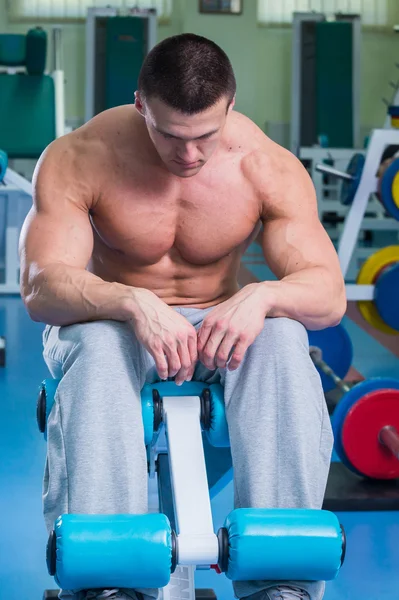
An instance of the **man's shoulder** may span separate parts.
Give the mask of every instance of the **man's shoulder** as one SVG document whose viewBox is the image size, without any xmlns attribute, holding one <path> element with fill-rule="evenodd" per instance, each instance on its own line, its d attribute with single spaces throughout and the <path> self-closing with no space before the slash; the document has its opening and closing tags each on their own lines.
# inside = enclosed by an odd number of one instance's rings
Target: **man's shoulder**
<svg viewBox="0 0 399 600">
<path fill-rule="evenodd" d="M 230 115 L 228 131 L 228 141 L 241 151 L 245 165 L 251 166 L 254 162 L 254 167 L 263 166 L 273 160 L 288 160 L 291 153 L 267 136 L 265 132 L 253 121 L 243 114 L 233 110 Z"/>
<path fill-rule="evenodd" d="M 55 140 L 46 150 L 47 157 L 58 160 L 62 155 L 69 165 L 74 164 L 82 169 L 86 169 L 90 171 L 92 166 L 98 172 L 102 165 L 113 164 L 113 159 L 117 160 L 120 152 L 129 147 L 134 147 L 134 139 L 140 136 L 135 132 L 138 128 L 135 123 L 134 112 L 130 105 L 109 109 L 97 115 L 77 129 Z"/>
<path fill-rule="evenodd" d="M 98 143 L 103 142 L 106 147 L 110 147 L 110 142 L 120 138 L 120 143 L 129 136 L 133 136 L 138 129 L 137 115 L 133 105 L 123 105 L 108 109 L 95 116 L 71 134 L 76 143 Z"/>
<path fill-rule="evenodd" d="M 231 139 L 239 146 L 241 153 L 241 169 L 245 177 L 249 181 L 260 196 L 269 198 L 280 193 L 282 188 L 291 184 L 299 183 L 303 180 L 307 180 L 308 175 L 302 164 L 294 154 L 268 137 L 256 124 L 243 114 L 232 110 L 230 128 L 232 135 Z"/>
</svg>

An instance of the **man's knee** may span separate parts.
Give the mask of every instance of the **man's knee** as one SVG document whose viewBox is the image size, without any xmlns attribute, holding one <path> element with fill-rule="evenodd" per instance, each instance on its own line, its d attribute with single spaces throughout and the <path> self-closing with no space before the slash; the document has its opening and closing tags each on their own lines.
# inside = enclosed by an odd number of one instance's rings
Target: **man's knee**
<svg viewBox="0 0 399 600">
<path fill-rule="evenodd" d="M 277 347 L 288 350 L 296 346 L 303 347 L 308 351 L 308 338 L 306 328 L 298 321 L 284 317 L 278 317 L 276 318 L 266 318 L 263 329 L 258 337 L 260 342 L 272 347 Z"/>
<path fill-rule="evenodd" d="M 68 342 L 79 348 L 79 351 L 92 353 L 95 352 L 105 353 L 110 357 L 117 350 L 126 346 L 127 342 L 133 343 L 134 338 L 134 334 L 132 330 L 130 331 L 126 323 L 110 320 L 101 320 L 62 327 L 59 332 L 59 338 L 60 342 Z"/>
</svg>

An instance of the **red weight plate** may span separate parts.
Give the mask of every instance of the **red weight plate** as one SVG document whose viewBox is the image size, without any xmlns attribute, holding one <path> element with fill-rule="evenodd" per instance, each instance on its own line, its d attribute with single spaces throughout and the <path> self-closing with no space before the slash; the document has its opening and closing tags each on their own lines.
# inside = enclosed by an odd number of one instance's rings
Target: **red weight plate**
<svg viewBox="0 0 399 600">
<path fill-rule="evenodd" d="M 394 426 L 399 433 L 399 390 L 385 388 L 367 394 L 354 404 L 345 417 L 342 433 L 342 442 L 348 459 L 358 471 L 369 477 L 376 479 L 392 479 L 399 478 L 399 460 L 379 440 L 379 433 L 384 426 Z"/>
</svg>

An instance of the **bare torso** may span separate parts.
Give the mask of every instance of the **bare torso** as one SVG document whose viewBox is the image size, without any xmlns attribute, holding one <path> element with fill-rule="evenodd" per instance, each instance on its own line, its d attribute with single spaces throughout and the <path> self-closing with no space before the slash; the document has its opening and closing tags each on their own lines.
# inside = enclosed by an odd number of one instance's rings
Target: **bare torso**
<svg viewBox="0 0 399 600">
<path fill-rule="evenodd" d="M 116 281 L 128 285 L 150 289 L 168 304 L 204 307 L 215 305 L 236 293 L 238 289 L 237 276 L 241 257 L 260 229 L 260 201 L 245 173 L 246 159 L 254 149 L 259 147 L 265 137 L 248 119 L 234 112 L 229 115 L 221 145 L 195 177 L 181 178 L 167 172 L 155 151 L 147 132 L 144 120 L 131 105 L 105 112 L 72 135 L 71 142 L 75 145 L 86 174 L 86 182 L 94 192 L 90 213 L 94 239 L 94 249 L 88 269 L 106 281 Z"/>
</svg>

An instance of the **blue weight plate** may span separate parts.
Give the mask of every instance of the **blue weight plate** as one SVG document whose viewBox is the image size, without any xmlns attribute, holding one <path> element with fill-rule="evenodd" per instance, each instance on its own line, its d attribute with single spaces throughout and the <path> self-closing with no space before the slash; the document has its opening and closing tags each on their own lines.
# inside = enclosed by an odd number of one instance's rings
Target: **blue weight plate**
<svg viewBox="0 0 399 600">
<path fill-rule="evenodd" d="M 389 215 L 393 217 L 394 219 L 399 220 L 399 207 L 395 203 L 392 194 L 392 185 L 395 177 L 399 170 L 399 159 L 395 159 L 387 169 L 383 175 L 380 181 L 380 197 L 382 203 Z"/>
<path fill-rule="evenodd" d="M 375 288 L 375 294 L 374 301 L 381 318 L 390 327 L 399 331 L 399 307 L 397 303 L 397 298 L 399 298 L 399 262 L 387 268 L 381 275 L 378 276 Z"/>
<path fill-rule="evenodd" d="M 363 476 L 350 462 L 345 452 L 342 442 L 342 431 L 346 416 L 353 405 L 365 395 L 371 392 L 381 389 L 399 389 L 399 379 L 379 377 L 381 378 L 375 378 L 361 382 L 356 385 L 348 392 L 344 396 L 335 409 L 332 420 L 332 425 L 334 436 L 335 451 L 343 464 L 358 475 Z"/>
<path fill-rule="evenodd" d="M 319 331 L 308 331 L 309 345 L 314 346 L 321 349 L 323 359 L 333 370 L 340 378 L 344 378 L 347 374 L 351 366 L 353 357 L 353 346 L 349 335 L 346 330 L 342 325 L 340 325 Z M 335 385 L 332 379 L 319 370 L 320 375 L 324 392 L 334 389 Z"/>
<path fill-rule="evenodd" d="M 350 161 L 346 171 L 348 174 L 352 175 L 353 179 L 349 181 L 344 180 L 342 183 L 340 200 L 342 204 L 347 205 L 351 205 L 354 199 L 360 181 L 364 166 L 365 158 L 363 154 L 359 153 L 355 153 Z"/>
</svg>

